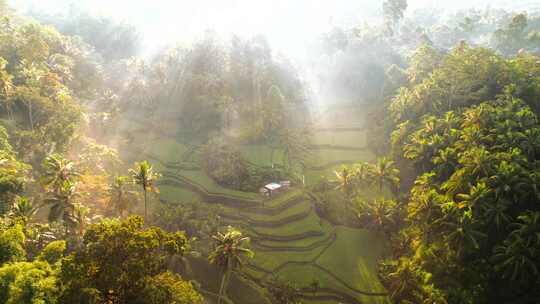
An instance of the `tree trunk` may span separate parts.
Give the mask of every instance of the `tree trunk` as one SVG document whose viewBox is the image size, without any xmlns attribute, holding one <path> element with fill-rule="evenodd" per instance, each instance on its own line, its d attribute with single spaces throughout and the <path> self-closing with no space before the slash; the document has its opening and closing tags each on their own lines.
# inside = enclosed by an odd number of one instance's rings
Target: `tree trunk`
<svg viewBox="0 0 540 304">
<path fill-rule="evenodd" d="M 271 166 L 273 170 L 274 168 L 273 156 L 274 154 L 274 149 L 275 148 L 271 147 L 271 152 L 270 156 Z"/>
<path fill-rule="evenodd" d="M 33 110 L 32 103 L 30 102 L 28 103 L 29 119 L 32 131 L 34 132 L 34 127 L 33 114 Z"/>
<path fill-rule="evenodd" d="M 144 193 L 144 206 L 145 221 L 147 217 L 147 191 L 145 188 Z"/>
<path fill-rule="evenodd" d="M 218 300 L 218 304 L 221 304 L 223 296 L 224 296 L 230 273 L 230 271 L 228 270 L 226 270 L 222 278 L 219 291 Z"/>
</svg>

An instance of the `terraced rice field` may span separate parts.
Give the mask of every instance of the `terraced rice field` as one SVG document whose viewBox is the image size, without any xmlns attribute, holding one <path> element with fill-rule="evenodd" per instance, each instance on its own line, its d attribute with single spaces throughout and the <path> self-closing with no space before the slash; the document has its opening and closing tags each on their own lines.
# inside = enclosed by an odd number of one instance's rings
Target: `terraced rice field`
<svg viewBox="0 0 540 304">
<path fill-rule="evenodd" d="M 148 158 L 163 175 L 159 185 L 161 189 L 160 198 L 165 202 L 191 201 L 198 200 L 202 203 L 219 204 L 223 207 L 221 216 L 223 221 L 240 229 L 252 239 L 251 246 L 256 255 L 243 270 L 243 276 L 236 275 L 232 281 L 226 303 L 235 304 L 270 304 L 268 297 L 261 285 L 267 280 L 276 277 L 293 283 L 300 289 L 305 303 L 316 304 L 343 303 L 351 304 L 366 303 L 389 303 L 388 296 L 376 277 L 376 261 L 384 253 L 384 242 L 380 236 L 365 230 L 334 226 L 321 219 L 314 210 L 311 196 L 302 188 L 294 188 L 272 199 L 265 199 L 257 194 L 227 189 L 215 183 L 202 169 L 194 151 L 197 147 L 188 147 L 174 140 L 162 139 L 157 136 L 149 136 L 145 141 L 145 147 L 131 158 Z M 313 152 L 307 162 L 306 180 L 308 184 L 313 184 L 323 176 L 333 178 L 333 171 L 342 164 L 360 161 L 373 161 L 376 157 L 365 148 L 366 134 L 355 125 L 354 129 L 345 127 L 321 129 L 314 132 Z M 215 299 L 219 278 L 218 272 L 203 259 L 197 259 L 192 262 L 196 277 L 204 285 L 200 288 L 210 300 Z M 239 148 L 251 163 L 264 166 L 283 162 L 283 151 L 272 151 L 268 145 L 246 145 Z M 377 190 L 365 192 L 366 197 L 377 196 Z M 309 287 L 315 280 L 320 287 L 315 291 Z"/>
</svg>

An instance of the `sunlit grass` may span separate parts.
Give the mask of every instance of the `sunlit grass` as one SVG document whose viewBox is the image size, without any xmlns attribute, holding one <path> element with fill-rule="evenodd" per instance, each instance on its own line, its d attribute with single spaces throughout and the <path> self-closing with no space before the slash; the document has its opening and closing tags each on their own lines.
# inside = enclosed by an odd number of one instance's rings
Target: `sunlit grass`
<svg viewBox="0 0 540 304">
<path fill-rule="evenodd" d="M 188 148 L 184 145 L 180 143 L 173 139 L 161 139 L 153 142 L 148 145 L 148 153 L 153 156 L 159 159 L 164 163 L 175 162 L 180 162 Z"/>
<path fill-rule="evenodd" d="M 381 235 L 362 229 L 355 229 L 344 227 L 336 227 L 337 237 L 336 241 L 317 260 L 317 264 L 331 271 L 354 288 L 365 291 L 376 292 L 385 292 L 377 277 L 377 260 L 381 257 L 384 252 L 384 240 Z"/>
<path fill-rule="evenodd" d="M 200 200 L 200 196 L 194 192 L 186 189 L 174 186 L 162 185 L 157 188 L 159 188 L 159 194 L 160 198 L 170 203 L 187 202 L 191 202 Z"/>
<path fill-rule="evenodd" d="M 364 131 L 346 131 L 324 130 L 313 131 L 312 142 L 315 145 L 321 145 L 342 146 L 349 147 L 362 148 L 366 147 L 367 133 Z"/>
<path fill-rule="evenodd" d="M 282 165 L 284 161 L 283 151 L 279 149 L 274 150 L 272 157 L 272 149 L 270 146 L 262 144 L 257 144 L 255 145 L 243 145 L 238 147 L 243 154 L 243 155 L 249 162 L 254 164 L 258 166 L 266 167 L 271 166 L 272 163 Z"/>
<path fill-rule="evenodd" d="M 204 187 L 207 191 L 216 194 L 220 194 L 247 199 L 260 199 L 260 195 L 257 193 L 246 192 L 230 189 L 223 187 L 218 184 L 212 179 L 203 171 L 199 170 L 200 171 L 180 171 L 180 175 L 185 177 Z"/>
<path fill-rule="evenodd" d="M 252 229 L 259 233 L 265 234 L 269 234 L 275 236 L 285 236 L 296 235 L 304 233 L 311 231 L 321 231 L 324 227 L 324 222 L 312 211 L 309 216 L 301 220 L 293 222 L 284 226 L 274 227 L 266 228 L 268 227 L 259 227 Z"/>
<path fill-rule="evenodd" d="M 270 215 L 263 214 L 259 213 L 253 213 L 248 211 L 244 211 L 240 209 L 229 207 L 224 207 L 223 209 L 226 214 L 230 214 L 236 216 L 245 216 L 245 217 L 255 221 L 265 222 L 266 221 L 277 221 L 285 219 L 288 217 L 302 213 L 310 211 L 312 207 L 309 201 L 303 201 L 295 205 L 286 209 L 282 212 L 278 214 Z M 262 203 L 259 203 L 260 206 L 266 206 Z"/>
<path fill-rule="evenodd" d="M 354 150 L 332 149 L 314 149 L 307 160 L 308 169 L 310 167 L 317 167 L 326 166 L 341 162 L 344 163 L 350 162 L 371 161 L 375 160 L 375 155 L 371 151 L 367 150 Z"/>
<path fill-rule="evenodd" d="M 351 295 L 362 303 L 370 304 L 381 303 L 389 303 L 389 299 L 384 296 L 377 296 L 365 295 L 352 290 L 338 281 L 328 273 L 312 265 L 289 265 L 276 274 L 280 279 L 294 282 L 297 288 L 310 288 L 310 285 L 316 280 L 321 288 L 327 288 L 346 294 Z M 307 294 L 316 295 L 324 295 L 325 291 L 321 291 L 314 293 L 308 291 Z M 305 303 L 331 303 L 329 302 L 310 301 Z"/>
</svg>

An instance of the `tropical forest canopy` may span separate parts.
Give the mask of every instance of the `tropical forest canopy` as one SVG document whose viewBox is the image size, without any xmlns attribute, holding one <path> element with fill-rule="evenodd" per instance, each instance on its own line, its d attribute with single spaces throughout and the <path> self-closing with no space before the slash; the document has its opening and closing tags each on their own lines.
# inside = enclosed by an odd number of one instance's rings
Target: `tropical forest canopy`
<svg viewBox="0 0 540 304">
<path fill-rule="evenodd" d="M 149 52 L 141 27 L 73 5 L 60 14 L 34 9 L 21 11 L 0 0 L 0 303 L 104 303 L 326 304 L 331 303 L 540 303 L 540 8 L 540 4 L 529 0 L 516 10 L 494 6 L 446 11 L 427 6 L 413 8 L 407 0 L 376 0 L 378 17 L 349 25 L 337 23 L 310 35 L 305 54 L 300 58 L 272 45 L 264 33 L 249 36 L 203 29 L 190 43 L 177 43 Z"/>
</svg>

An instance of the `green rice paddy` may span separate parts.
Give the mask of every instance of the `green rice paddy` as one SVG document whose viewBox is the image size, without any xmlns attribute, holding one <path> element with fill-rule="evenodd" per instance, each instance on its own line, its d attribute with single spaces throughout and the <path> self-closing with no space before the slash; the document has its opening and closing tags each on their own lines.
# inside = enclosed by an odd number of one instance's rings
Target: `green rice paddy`
<svg viewBox="0 0 540 304">
<path fill-rule="evenodd" d="M 222 216 L 225 223 L 236 226 L 252 238 L 252 248 L 256 255 L 242 271 L 254 281 L 236 278 L 229 289 L 228 299 L 234 304 L 269 303 L 267 296 L 261 287 L 264 281 L 274 277 L 291 282 L 303 291 L 305 303 L 314 304 L 345 303 L 349 304 L 368 303 L 388 303 L 388 298 L 376 275 L 376 263 L 384 252 L 384 242 L 381 236 L 365 230 L 334 226 L 323 220 L 314 212 L 313 204 L 303 190 L 294 188 L 271 199 L 264 198 L 258 194 L 233 190 L 220 186 L 207 175 L 201 167 L 194 149 L 172 139 L 155 138 L 139 154 L 149 156 L 156 170 L 163 174 L 159 197 L 168 202 L 197 201 L 204 203 L 204 198 L 210 194 L 238 200 L 252 202 L 242 207 L 222 203 Z M 367 134 L 356 128 L 331 128 L 315 131 L 312 152 L 307 161 L 305 178 L 308 185 L 315 183 L 323 176 L 331 179 L 335 178 L 333 171 L 338 169 L 341 164 L 375 160 L 375 155 L 365 148 Z M 273 163 L 280 165 L 283 161 L 283 151 L 273 151 L 269 145 L 240 145 L 240 150 L 250 163 L 260 166 L 269 166 Z M 202 282 L 207 281 L 203 289 L 209 294 L 217 292 L 217 279 L 215 269 L 201 260 L 197 260 L 195 276 Z M 364 193 L 367 199 L 381 194 L 372 187 Z M 316 293 L 308 289 L 315 279 L 321 288 Z"/>
</svg>

